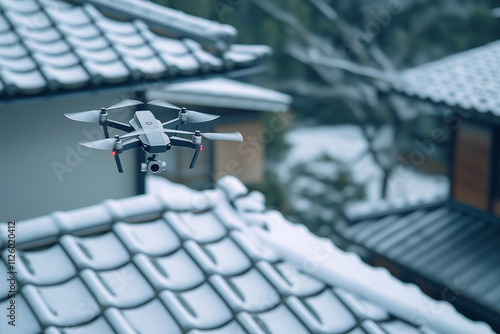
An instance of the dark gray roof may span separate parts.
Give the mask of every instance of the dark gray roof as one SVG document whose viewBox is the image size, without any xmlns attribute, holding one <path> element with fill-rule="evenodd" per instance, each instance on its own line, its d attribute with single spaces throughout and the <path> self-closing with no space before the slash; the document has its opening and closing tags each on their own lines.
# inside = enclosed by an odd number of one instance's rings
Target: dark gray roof
<svg viewBox="0 0 500 334">
<path fill-rule="evenodd" d="M 500 315 L 500 257 L 500 224 L 484 214 L 465 209 L 458 204 L 450 203 L 412 210 L 408 209 L 370 219 L 364 219 L 342 232 L 345 237 L 368 249 L 420 274 L 441 285 L 454 284 L 458 294 L 470 299 L 493 311 L 498 319 Z"/>
<path fill-rule="evenodd" d="M 405 94 L 439 103 L 444 103 L 450 106 L 458 106 L 465 109 L 472 109 L 482 112 L 490 112 L 496 115 L 500 115 L 500 97 L 498 93 L 500 89 L 500 40 L 483 46 L 453 55 L 404 71 L 401 78 L 394 86 L 396 90 Z"/>
<path fill-rule="evenodd" d="M 307 274 L 301 263 L 287 261 L 277 250 L 256 237 L 255 229 L 265 232 L 256 222 L 265 217 L 285 224 L 279 233 L 290 233 L 289 228 L 298 231 L 303 238 L 318 244 L 321 240 L 301 228 L 294 227 L 272 212 L 265 212 L 262 194 L 255 192 L 248 194 L 246 188 L 234 177 L 224 177 L 218 183 L 218 189 L 198 192 L 173 184 L 155 193 L 119 200 L 109 200 L 101 204 L 68 212 L 56 212 L 51 215 L 19 222 L 15 226 L 17 253 L 15 268 L 18 282 L 16 300 L 18 318 L 15 331 L 4 321 L 0 321 L 0 332 L 17 333 L 99 333 L 228 333 L 434 333 L 431 320 L 415 325 L 392 315 L 385 307 L 393 309 L 399 298 L 411 311 L 406 317 L 422 318 L 418 301 L 423 295 L 418 289 L 399 283 L 385 272 L 368 266 L 355 256 L 332 247 L 338 266 L 331 268 L 347 278 L 349 289 L 326 282 Z M 444 302 L 427 307 L 442 307 L 444 322 L 456 322 L 477 333 L 491 333 L 487 326 L 466 319 Z M 3 260 L 0 264 L 0 271 L 7 273 L 7 222 L 0 225 Z M 0 307 L 5 310 L 9 302 L 7 281 L 3 278 L 0 282 Z M 375 292 L 371 303 L 359 295 L 363 293 L 362 283 L 364 279 L 371 281 L 369 290 Z M 284 242 L 291 242 L 290 237 L 278 236 Z M 341 265 L 343 257 L 349 261 L 349 265 Z M 398 297 L 394 297 L 392 289 L 396 289 Z M 301 258 L 301 262 L 314 259 Z M 294 247 L 301 243 L 292 241 Z"/>
<path fill-rule="evenodd" d="M 0 95 L 37 94 L 49 91 L 71 90 L 92 86 L 99 86 L 108 84 L 133 83 L 144 84 L 159 79 L 200 75 L 210 73 L 219 73 L 233 69 L 249 67 L 257 64 L 271 52 L 267 46 L 233 45 L 236 32 L 233 27 L 191 16 L 147 1 L 123 0 L 108 2 L 94 0 L 77 4 L 56 0 L 2 0 L 0 4 Z M 113 18 L 104 15 L 99 9 L 111 14 Z"/>
</svg>

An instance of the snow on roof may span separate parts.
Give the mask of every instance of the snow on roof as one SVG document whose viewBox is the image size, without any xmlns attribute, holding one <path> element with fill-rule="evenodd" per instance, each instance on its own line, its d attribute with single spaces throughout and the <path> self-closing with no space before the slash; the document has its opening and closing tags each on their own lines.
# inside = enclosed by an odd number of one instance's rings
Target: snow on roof
<svg viewBox="0 0 500 334">
<path fill-rule="evenodd" d="M 359 126 L 355 125 L 326 125 L 322 126 L 301 126 L 286 133 L 285 139 L 290 146 L 288 153 L 278 164 L 276 169 L 278 177 L 287 190 L 288 199 L 293 207 L 302 211 L 314 211 L 312 204 L 317 204 L 304 197 L 304 188 L 319 194 L 325 193 L 327 187 L 324 182 L 320 182 L 313 178 L 295 173 L 294 169 L 303 163 L 308 174 L 324 179 L 335 178 L 342 169 L 347 170 L 354 183 L 365 185 L 365 197 L 362 201 L 354 200 L 346 204 L 344 211 L 350 219 L 371 213 L 413 205 L 438 201 L 448 197 L 449 182 L 446 176 L 432 175 L 424 175 L 405 165 L 399 165 L 393 169 L 388 182 L 386 198 L 381 198 L 383 182 L 383 171 L 368 150 L 368 144 Z M 374 136 L 375 145 L 380 149 L 393 145 L 393 138 L 385 128 L 381 128 Z M 322 156 L 326 156 L 334 161 L 322 161 Z M 328 207 L 328 212 L 332 212 L 332 208 Z"/>
<path fill-rule="evenodd" d="M 276 112 L 286 112 L 291 102 L 291 96 L 276 91 L 237 81 L 225 78 L 215 78 L 211 79 L 199 80 L 190 82 L 176 83 L 167 85 L 162 89 L 148 92 L 149 99 L 164 99 L 179 104 L 191 104 L 218 107 Z"/>
<path fill-rule="evenodd" d="M 448 203 L 425 207 L 411 208 L 377 216 L 372 213 L 369 218 L 358 219 L 357 223 L 342 230 L 344 237 L 362 246 L 443 286 L 447 286 L 452 282 L 454 293 L 474 302 L 491 311 L 490 319 L 496 319 L 496 325 L 500 324 L 500 289 L 498 285 L 500 272 L 499 266 L 492 266 L 500 257 L 498 242 L 500 238 L 500 227 L 488 221 L 483 217 L 465 210 L 461 206 Z"/>
<path fill-rule="evenodd" d="M 145 22 L 151 27 L 166 32 L 171 35 L 194 39 L 203 44 L 215 49 L 214 51 L 220 54 L 228 50 L 236 38 L 237 32 L 234 27 L 227 25 L 186 14 L 182 12 L 161 6 L 146 0 L 125 0 L 117 1 L 95 0 L 68 0 L 74 3 L 85 4 L 89 3 L 113 15 L 117 15 L 120 17 L 131 20 L 139 19 Z"/>
<path fill-rule="evenodd" d="M 480 112 L 490 112 L 496 115 L 500 115 L 500 97 L 498 93 L 500 86 L 500 41 L 496 41 L 486 45 L 453 55 L 402 72 L 402 79 L 395 84 L 394 89 L 405 94 L 423 99 L 429 99 L 435 102 L 444 103 L 450 106 L 459 106 L 465 109 L 474 109 Z"/>
<path fill-rule="evenodd" d="M 293 146 L 288 158 L 292 160 L 309 161 L 323 154 L 326 154 L 337 160 L 344 162 L 348 162 L 357 158 L 367 150 L 368 146 L 363 136 L 359 127 L 354 125 L 343 125 L 341 126 L 327 126 L 305 127 L 295 129 L 287 133 L 285 137 L 286 141 L 293 145 Z"/>
<path fill-rule="evenodd" d="M 194 17 L 147 1 L 127 0 L 108 2 L 98 0 L 84 1 L 73 1 L 81 4 L 55 0 L 26 0 L 20 1 L 0 1 L 0 95 L 39 94 L 48 91 L 71 90 L 89 86 L 135 82 L 139 84 L 175 76 L 190 76 L 209 73 L 219 73 L 229 70 L 254 66 L 270 54 L 270 48 L 263 46 L 239 46 L 233 43 L 236 32 L 232 27 L 216 22 Z M 111 14 L 113 18 L 104 15 L 99 9 Z"/>
<path fill-rule="evenodd" d="M 255 192 L 249 193 L 235 177 L 227 176 L 219 181 L 216 189 L 199 192 L 166 181 L 156 182 L 148 179 L 149 194 L 118 200 L 109 200 L 99 205 L 18 222 L 15 227 L 17 252 L 15 267 L 17 274 L 16 308 L 20 316 L 14 330 L 20 333 L 60 333 L 75 331 L 81 333 L 128 332 L 155 333 L 216 333 L 252 332 L 257 333 L 306 333 L 317 332 L 340 333 L 378 332 L 397 333 L 493 333 L 487 324 L 467 320 L 448 303 L 432 300 L 414 286 L 400 282 L 383 269 L 375 269 L 362 262 L 356 255 L 342 251 L 329 241 L 316 237 L 303 226 L 291 224 L 276 211 L 264 211 L 263 195 Z M 2 222 L 0 239 L 3 257 L 0 270 L 7 272 L 8 239 L 7 224 Z M 0 306 L 5 309 L 9 302 L 7 280 L 0 280 Z M 0 331 L 13 332 L 6 321 L 1 321 Z"/>
<path fill-rule="evenodd" d="M 378 178 L 381 174 L 380 168 L 376 164 L 371 156 L 366 154 L 368 150 L 368 144 L 362 134 L 360 127 L 353 125 L 327 125 L 323 126 L 310 126 L 300 127 L 287 132 L 285 135 L 285 139 L 290 146 L 289 152 L 280 164 L 278 168 L 278 174 L 282 182 L 287 183 L 292 176 L 291 169 L 298 164 L 307 162 L 309 164 L 313 161 L 323 156 L 327 156 L 345 165 L 349 165 L 353 173 L 354 180 L 361 183 Z M 331 164 L 327 166 L 322 167 L 320 163 L 314 166 L 319 173 L 323 167 L 326 173 L 333 174 L 332 168 Z"/>
</svg>

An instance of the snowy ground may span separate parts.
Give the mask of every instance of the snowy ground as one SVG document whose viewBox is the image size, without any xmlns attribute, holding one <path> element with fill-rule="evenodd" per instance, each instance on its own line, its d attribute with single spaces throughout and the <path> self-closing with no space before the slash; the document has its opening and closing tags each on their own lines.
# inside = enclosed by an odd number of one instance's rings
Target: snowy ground
<svg viewBox="0 0 500 334">
<path fill-rule="evenodd" d="M 292 175 L 293 167 L 304 162 L 319 175 L 324 174 L 336 175 L 338 167 L 334 164 L 314 161 L 325 155 L 345 166 L 351 171 L 353 179 L 356 183 L 365 185 L 366 201 L 350 205 L 349 210 L 358 212 L 368 211 L 372 208 L 393 207 L 433 201 L 448 196 L 448 179 L 444 176 L 424 175 L 407 166 L 399 166 L 391 175 L 388 188 L 388 195 L 386 199 L 381 198 L 382 177 L 383 173 L 367 150 L 368 145 L 361 132 L 360 128 L 354 125 L 340 125 L 336 126 L 325 126 L 303 127 L 292 130 L 286 134 L 285 139 L 291 146 L 286 158 L 281 162 L 277 168 L 279 178 L 282 184 L 289 188 L 288 193 L 294 193 L 294 188 L 303 186 L 304 181 L 297 175 Z M 308 200 L 294 198 L 292 206 L 296 205 L 303 209 Z M 326 188 L 309 179 L 309 185 L 319 191 Z M 389 136 L 385 136 L 386 143 Z"/>
</svg>

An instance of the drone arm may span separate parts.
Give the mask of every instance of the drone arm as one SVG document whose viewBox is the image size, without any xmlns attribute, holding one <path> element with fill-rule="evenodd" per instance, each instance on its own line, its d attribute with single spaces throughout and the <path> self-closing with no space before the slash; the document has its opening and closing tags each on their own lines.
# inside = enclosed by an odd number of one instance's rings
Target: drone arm
<svg viewBox="0 0 500 334">
<path fill-rule="evenodd" d="M 178 146 L 192 148 L 194 149 L 198 147 L 200 145 L 193 144 L 192 141 L 187 139 L 174 136 L 171 136 L 170 139 L 171 145 L 174 146 Z"/>
<path fill-rule="evenodd" d="M 175 118 L 177 119 L 173 119 L 169 121 L 162 123 L 162 125 L 163 127 L 167 125 L 172 126 L 176 125 L 180 125 L 181 123 L 181 122 L 180 118 Z"/>
<path fill-rule="evenodd" d="M 127 124 L 112 120 L 107 119 L 105 123 L 105 126 L 115 128 L 122 131 L 129 132 L 134 131 L 134 128 L 131 126 Z"/>
</svg>

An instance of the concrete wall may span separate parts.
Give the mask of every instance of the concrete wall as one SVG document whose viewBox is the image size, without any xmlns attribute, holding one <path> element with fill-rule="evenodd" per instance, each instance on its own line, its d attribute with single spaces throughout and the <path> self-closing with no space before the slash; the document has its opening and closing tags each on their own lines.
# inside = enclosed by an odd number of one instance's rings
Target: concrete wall
<svg viewBox="0 0 500 334">
<path fill-rule="evenodd" d="M 0 221 L 19 220 L 47 214 L 55 210 L 65 210 L 78 208 L 100 202 L 108 198 L 122 198 L 136 194 L 138 181 L 137 172 L 138 166 L 135 149 L 121 154 L 124 174 L 118 173 L 111 153 L 102 151 L 88 149 L 78 144 L 80 142 L 103 138 L 101 127 L 96 124 L 75 122 L 66 118 L 63 113 L 95 109 L 113 104 L 126 97 L 120 93 L 108 95 L 92 95 L 88 97 L 60 97 L 56 99 L 33 102 L 26 101 L 0 106 Z M 110 118 L 126 122 L 131 118 L 132 112 L 117 112 L 110 112 Z"/>
</svg>

